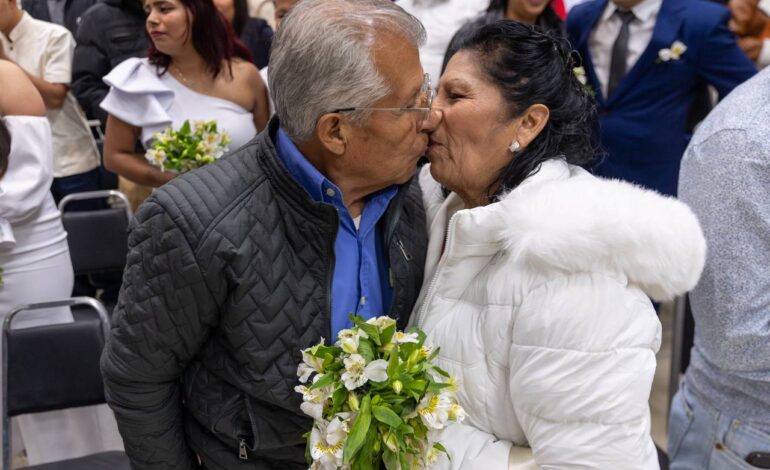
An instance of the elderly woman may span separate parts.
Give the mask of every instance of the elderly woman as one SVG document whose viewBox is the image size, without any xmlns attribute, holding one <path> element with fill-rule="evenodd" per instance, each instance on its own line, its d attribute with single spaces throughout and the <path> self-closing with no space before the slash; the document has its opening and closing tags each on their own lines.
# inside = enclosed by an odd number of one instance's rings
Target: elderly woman
<svg viewBox="0 0 770 470">
<path fill-rule="evenodd" d="M 517 446 L 530 446 L 537 465 L 544 468 L 650 469 L 659 467 L 651 436 L 648 401 L 662 329 L 649 297 L 664 301 L 695 286 L 705 261 L 705 242 L 696 218 L 684 204 L 623 182 L 597 179 L 580 168 L 594 153 L 589 138 L 595 106 L 572 71 L 571 53 L 563 42 L 521 23 L 503 21 L 480 28 L 449 61 L 426 125 L 429 135 L 428 164 L 419 175 L 430 231 L 425 283 L 412 319 L 440 349 L 439 365 L 458 377 L 458 397 L 469 418 L 446 430 L 442 439 L 452 458 L 443 462 L 443 468 L 504 470 Z"/>
</svg>

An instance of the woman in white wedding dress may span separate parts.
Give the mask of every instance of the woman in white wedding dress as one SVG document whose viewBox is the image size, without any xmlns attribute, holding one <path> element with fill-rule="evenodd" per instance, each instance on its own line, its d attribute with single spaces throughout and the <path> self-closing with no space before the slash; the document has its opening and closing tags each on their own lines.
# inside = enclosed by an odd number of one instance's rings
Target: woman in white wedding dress
<svg viewBox="0 0 770 470">
<path fill-rule="evenodd" d="M 0 287 L 0 322 L 16 305 L 71 298 L 74 278 L 65 232 L 50 190 L 53 174 L 53 158 L 51 144 L 51 132 L 42 98 L 22 70 L 10 62 L 0 60 L 0 138 L 0 247 L 0 265 L 3 281 Z M 108 450 L 120 450 L 122 446 L 113 415 L 106 405 L 18 416 L 19 431 L 14 433 L 14 450 L 26 449 L 29 464 L 38 464 Z M 68 308 L 29 312 L 16 318 L 12 328 L 26 328 L 46 324 L 71 322 L 73 318 Z"/>
</svg>

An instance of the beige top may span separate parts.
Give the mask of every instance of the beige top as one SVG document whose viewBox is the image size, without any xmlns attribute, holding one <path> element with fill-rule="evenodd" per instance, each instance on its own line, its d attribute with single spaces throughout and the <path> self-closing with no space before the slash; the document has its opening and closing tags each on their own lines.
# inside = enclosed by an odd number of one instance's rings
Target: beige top
<svg viewBox="0 0 770 470">
<path fill-rule="evenodd" d="M 28 73 L 52 83 L 70 85 L 72 73 L 71 73 L 75 42 L 70 32 L 64 27 L 32 18 L 28 13 L 24 12 L 21 20 L 8 37 L 0 33 L 0 41 L 8 57 Z M 69 176 L 86 172 L 99 166 L 99 155 L 84 114 L 71 91 L 69 91 L 62 107 L 58 109 L 47 109 L 47 116 L 51 125 L 54 154 L 54 177 Z"/>
</svg>

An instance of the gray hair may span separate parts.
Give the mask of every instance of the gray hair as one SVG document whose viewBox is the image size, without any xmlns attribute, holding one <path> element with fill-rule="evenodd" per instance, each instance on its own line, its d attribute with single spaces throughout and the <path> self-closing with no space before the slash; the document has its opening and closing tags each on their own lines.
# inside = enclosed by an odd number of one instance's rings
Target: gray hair
<svg viewBox="0 0 770 470">
<path fill-rule="evenodd" d="M 303 0 L 284 19 L 274 38 L 269 67 L 268 81 L 276 112 L 286 133 L 295 141 L 304 142 L 312 139 L 317 121 L 324 114 L 341 107 L 368 107 L 389 94 L 391 90 L 377 71 L 373 62 L 372 51 L 378 33 L 389 32 L 403 37 L 416 47 L 422 46 L 426 37 L 425 29 L 419 21 L 389 0 Z M 368 117 L 368 113 L 359 111 L 349 115 L 357 125 L 362 125 Z"/>
</svg>

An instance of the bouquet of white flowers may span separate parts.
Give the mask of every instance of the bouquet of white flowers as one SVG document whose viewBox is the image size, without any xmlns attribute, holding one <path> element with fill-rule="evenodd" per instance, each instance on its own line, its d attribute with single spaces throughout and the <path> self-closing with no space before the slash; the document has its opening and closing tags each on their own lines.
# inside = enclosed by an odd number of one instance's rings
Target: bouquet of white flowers
<svg viewBox="0 0 770 470">
<path fill-rule="evenodd" d="M 302 351 L 303 360 L 298 369 L 299 382 L 312 384 L 298 386 L 294 389 L 303 395 L 302 411 L 315 419 L 312 429 L 307 435 L 307 458 L 312 470 L 379 470 L 382 464 L 389 470 L 427 469 L 446 450 L 438 441 L 441 431 L 451 422 L 461 422 L 465 417 L 465 412 L 457 402 L 455 380 L 447 373 L 432 363 L 440 350 L 424 346 L 426 335 L 416 328 L 406 333 L 397 330 L 395 319 L 383 316 L 364 321 L 362 317 L 350 316 L 355 326 L 339 332 L 337 342 L 332 346 L 325 345 L 323 340 L 317 345 Z"/>
<path fill-rule="evenodd" d="M 186 120 L 178 131 L 168 128 L 162 133 L 155 133 L 152 148 L 146 151 L 145 157 L 149 162 L 165 171 L 169 170 L 181 173 L 212 163 L 220 158 L 229 150 L 228 146 L 231 142 L 227 132 L 218 132 L 216 121 L 198 122 L 191 123 Z"/>
</svg>

